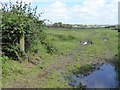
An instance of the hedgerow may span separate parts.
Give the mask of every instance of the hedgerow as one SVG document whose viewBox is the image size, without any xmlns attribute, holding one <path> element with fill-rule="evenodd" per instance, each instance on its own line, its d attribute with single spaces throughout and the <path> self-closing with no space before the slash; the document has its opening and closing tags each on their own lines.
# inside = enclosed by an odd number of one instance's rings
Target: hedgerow
<svg viewBox="0 0 120 90">
<path fill-rule="evenodd" d="M 53 46 L 50 45 L 45 38 L 46 36 L 44 32 L 45 27 L 45 23 L 44 20 L 40 20 L 41 14 L 43 13 L 38 14 L 36 13 L 37 7 L 37 5 L 35 8 L 31 8 L 31 3 L 27 4 L 23 2 L 16 1 L 13 5 L 11 2 L 7 3 L 2 3 L 2 9 L 1 7 L 2 17 L 2 21 L 1 25 L 2 31 L 2 51 L 6 56 L 11 57 L 15 60 L 22 56 L 25 52 L 29 51 L 29 48 L 33 48 L 31 47 L 39 42 L 41 42 L 46 48 L 50 53 L 55 51 L 54 50 Z M 47 43 L 42 43 L 45 42 Z"/>
</svg>

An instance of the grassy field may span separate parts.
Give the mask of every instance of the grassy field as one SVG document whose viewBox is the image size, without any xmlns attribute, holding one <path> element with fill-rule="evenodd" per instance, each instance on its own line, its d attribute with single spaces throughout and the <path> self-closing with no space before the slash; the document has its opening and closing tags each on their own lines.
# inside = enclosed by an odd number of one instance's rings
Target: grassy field
<svg viewBox="0 0 120 90">
<path fill-rule="evenodd" d="M 8 60 L 7 57 L 3 57 L 8 61 L 5 61 L 3 65 L 4 65 L 3 84 L 3 88 L 16 87 L 34 87 L 41 88 L 39 87 L 49 88 L 53 87 L 57 88 L 70 87 L 69 85 L 68 87 L 68 81 L 63 79 L 64 74 L 72 75 L 73 71 L 85 65 L 89 65 L 93 63 L 103 62 L 106 60 L 113 60 L 113 59 L 118 53 L 118 34 L 116 30 L 104 29 L 83 30 L 61 29 L 50 28 L 45 30 L 46 36 L 47 34 L 47 39 L 58 51 L 59 52 L 55 54 L 51 54 L 47 53 L 46 49 L 40 44 L 35 45 L 33 48 L 35 47 L 39 48 L 37 53 L 27 53 L 34 63 L 28 63 L 28 60 L 26 60 L 21 63 L 17 62 L 19 61 Z M 93 42 L 93 44 L 91 45 L 82 45 L 81 46 L 80 41 L 84 41 L 87 40 Z"/>
</svg>

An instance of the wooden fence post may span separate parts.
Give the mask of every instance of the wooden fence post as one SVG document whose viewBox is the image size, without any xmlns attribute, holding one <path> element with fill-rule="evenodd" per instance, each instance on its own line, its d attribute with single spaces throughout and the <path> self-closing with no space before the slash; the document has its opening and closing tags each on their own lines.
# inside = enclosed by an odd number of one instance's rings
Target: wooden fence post
<svg viewBox="0 0 120 90">
<path fill-rule="evenodd" d="M 21 33 L 20 38 L 20 50 L 24 52 L 25 50 L 25 44 L 24 37 L 24 33 Z"/>
</svg>

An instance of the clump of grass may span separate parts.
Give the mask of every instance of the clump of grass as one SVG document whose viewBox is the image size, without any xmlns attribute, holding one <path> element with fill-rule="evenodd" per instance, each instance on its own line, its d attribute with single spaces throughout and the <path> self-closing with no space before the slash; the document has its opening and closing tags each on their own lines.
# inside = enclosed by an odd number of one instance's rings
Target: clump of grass
<svg viewBox="0 0 120 90">
<path fill-rule="evenodd" d="M 93 68 L 91 64 L 86 64 L 82 66 L 73 71 L 74 74 L 79 74 L 77 73 L 86 74 L 92 70 Z"/>
<path fill-rule="evenodd" d="M 92 65 L 91 64 L 87 64 L 81 67 L 81 69 L 84 69 L 82 70 L 87 72 L 91 70 L 92 69 Z"/>
<path fill-rule="evenodd" d="M 49 42 L 42 42 L 41 44 L 46 48 L 47 52 L 51 54 L 55 54 L 59 52 L 58 51 L 54 45 L 53 45 Z"/>
<path fill-rule="evenodd" d="M 75 69 L 79 69 L 80 68 L 80 64 L 78 63 L 74 65 Z"/>
<path fill-rule="evenodd" d="M 66 35 L 62 34 L 64 35 L 54 35 L 58 38 L 60 39 L 58 40 L 66 41 L 70 41 L 76 39 L 73 35 L 68 35 L 64 34 Z"/>
<path fill-rule="evenodd" d="M 87 87 L 80 82 L 77 86 L 74 87 L 76 88 L 83 88 Z"/>
</svg>

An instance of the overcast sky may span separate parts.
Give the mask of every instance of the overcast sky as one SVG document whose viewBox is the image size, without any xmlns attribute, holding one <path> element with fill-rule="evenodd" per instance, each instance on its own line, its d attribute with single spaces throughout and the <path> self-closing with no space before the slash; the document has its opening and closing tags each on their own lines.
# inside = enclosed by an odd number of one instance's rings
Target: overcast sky
<svg viewBox="0 0 120 90">
<path fill-rule="evenodd" d="M 37 12 L 39 13 L 44 12 L 41 18 L 42 19 L 47 19 L 54 23 L 55 22 L 71 23 L 74 24 L 117 24 L 118 22 L 118 1 L 120 0 L 21 0 L 27 2 L 32 2 L 32 7 L 38 6 L 38 8 Z M 0 0 L 0 2 L 8 2 L 9 0 Z M 15 0 L 10 0 L 12 1 L 17 1 Z"/>
</svg>

